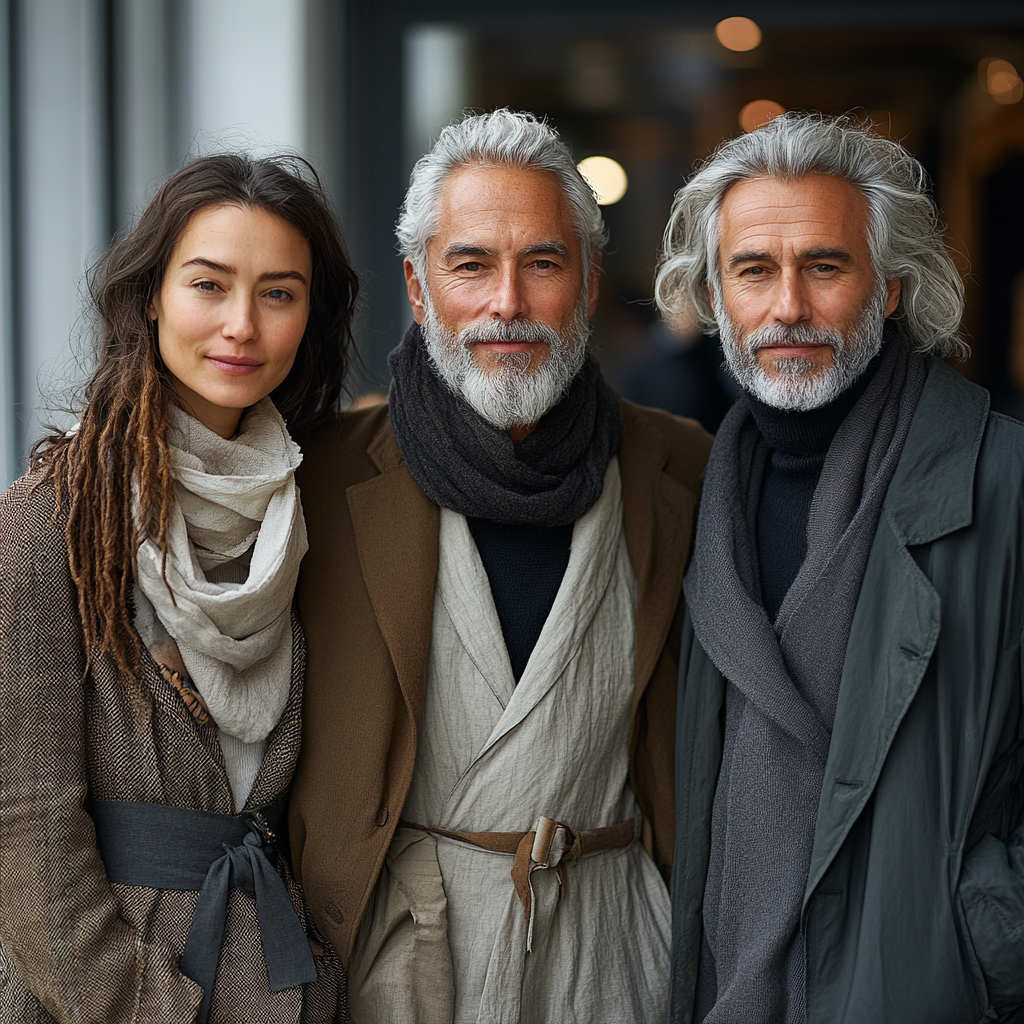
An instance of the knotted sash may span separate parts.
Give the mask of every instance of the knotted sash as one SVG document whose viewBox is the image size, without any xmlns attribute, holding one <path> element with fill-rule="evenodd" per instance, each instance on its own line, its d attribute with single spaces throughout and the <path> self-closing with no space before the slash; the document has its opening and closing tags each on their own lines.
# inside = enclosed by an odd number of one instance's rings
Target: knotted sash
<svg viewBox="0 0 1024 1024">
<path fill-rule="evenodd" d="M 264 841 L 275 838 L 266 818 L 251 811 L 234 816 L 193 809 L 126 801 L 95 801 L 89 809 L 95 823 L 99 850 L 111 882 L 157 889 L 196 891 L 200 893 L 179 968 L 185 975 L 202 987 L 204 995 L 196 1020 L 198 1024 L 208 1021 L 231 888 L 239 888 L 255 897 L 263 953 L 272 992 L 317 980 L 311 948 L 282 879 L 269 861 Z"/>
</svg>

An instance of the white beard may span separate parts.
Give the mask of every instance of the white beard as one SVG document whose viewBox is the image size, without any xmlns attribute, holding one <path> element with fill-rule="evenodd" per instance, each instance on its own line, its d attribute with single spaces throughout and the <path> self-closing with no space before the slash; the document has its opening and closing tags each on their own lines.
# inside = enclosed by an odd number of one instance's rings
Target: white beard
<svg viewBox="0 0 1024 1024">
<path fill-rule="evenodd" d="M 452 392 L 460 396 L 486 421 L 503 430 L 519 427 L 531 427 L 562 399 L 583 365 L 589 331 L 586 294 L 582 293 L 575 310 L 572 323 L 563 334 L 544 324 L 528 320 L 499 321 L 495 320 L 472 324 L 456 334 L 440 322 L 428 294 L 423 295 L 426 314 L 421 326 L 429 358 L 439 377 Z M 535 356 L 531 352 L 497 353 L 491 357 L 499 364 L 490 370 L 479 367 L 471 345 L 484 341 L 516 342 L 545 342 L 549 347 L 548 357 L 536 368 L 530 369 Z"/>
<path fill-rule="evenodd" d="M 742 338 L 715 292 L 714 308 L 726 361 L 729 370 L 743 389 L 768 406 L 787 411 L 808 411 L 828 404 L 850 387 L 881 349 L 885 316 L 884 311 L 886 292 L 884 281 L 880 281 L 856 324 L 845 332 L 813 328 L 807 324 L 769 326 L 753 332 Z M 770 376 L 757 360 L 757 349 L 780 344 L 799 345 L 828 345 L 832 350 L 834 364 L 826 369 L 817 368 L 811 359 L 796 357 L 778 358 L 774 363 L 775 376 Z"/>
</svg>

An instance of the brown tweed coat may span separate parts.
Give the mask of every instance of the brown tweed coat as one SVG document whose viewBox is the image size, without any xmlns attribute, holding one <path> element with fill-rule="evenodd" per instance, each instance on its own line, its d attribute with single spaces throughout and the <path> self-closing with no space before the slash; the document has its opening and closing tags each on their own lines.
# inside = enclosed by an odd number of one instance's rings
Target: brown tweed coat
<svg viewBox="0 0 1024 1024">
<path fill-rule="evenodd" d="M 200 725 L 151 662 L 142 679 L 125 678 L 104 661 L 87 675 L 74 587 L 69 572 L 64 532 L 50 485 L 27 476 L 14 484 L 0 504 L 0 1022 L 103 1024 L 183 1024 L 194 1019 L 202 991 L 178 969 L 197 896 L 195 892 L 163 891 L 109 883 L 96 847 L 93 823 L 85 809 L 86 799 L 152 802 L 224 813 L 236 813 L 214 725 Z M 344 982 L 337 955 L 310 926 L 319 982 L 271 993 L 262 956 L 254 899 L 233 889 L 209 1021 L 288 1022 L 343 1020 Z M 296 619 L 293 631 L 293 678 L 286 710 L 269 738 L 267 753 L 248 802 L 251 807 L 270 801 L 286 789 L 292 777 L 300 741 L 300 707 L 305 658 L 304 640 Z M 292 900 L 302 919 L 305 915 L 300 889 L 290 881 Z"/>
<path fill-rule="evenodd" d="M 302 754 L 293 787 L 290 812 L 293 865 L 305 889 L 313 915 L 348 963 L 359 924 L 383 864 L 412 779 L 427 672 L 438 554 L 439 510 L 417 487 L 401 458 L 384 405 L 342 414 L 334 424 L 303 442 L 305 458 L 298 474 L 310 543 L 300 574 L 297 598 L 309 645 Z M 674 849 L 674 741 L 678 656 L 683 618 L 682 579 L 689 556 L 703 473 L 712 438 L 694 422 L 622 402 L 624 434 L 620 451 L 626 540 L 637 581 L 636 683 L 630 739 L 630 781 L 644 815 L 644 842 L 667 879 Z"/>
</svg>

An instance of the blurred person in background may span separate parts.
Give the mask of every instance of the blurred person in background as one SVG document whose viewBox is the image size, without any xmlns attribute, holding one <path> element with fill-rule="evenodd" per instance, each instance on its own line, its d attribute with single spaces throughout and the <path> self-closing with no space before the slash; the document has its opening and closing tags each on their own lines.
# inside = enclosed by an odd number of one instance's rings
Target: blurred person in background
<svg viewBox="0 0 1024 1024">
<path fill-rule="evenodd" d="M 632 359 L 619 376 L 619 390 L 623 397 L 638 404 L 664 409 L 672 414 L 695 419 L 712 434 L 716 431 L 738 393 L 738 388 L 724 366 L 718 336 L 704 334 L 692 311 L 680 310 L 672 324 L 661 320 L 646 323 L 644 332 L 645 342 L 643 354 Z"/>
<path fill-rule="evenodd" d="M 668 319 L 682 305 L 719 330 L 730 369 L 744 390 L 718 432 L 705 477 L 694 555 L 685 580 L 687 614 L 680 660 L 671 1021 L 914 1024 L 1020 1019 L 1024 1000 L 1024 698 L 1021 661 L 1024 626 L 1024 424 L 989 412 L 989 396 L 941 361 L 965 348 L 958 339 L 963 293 L 922 168 L 903 148 L 845 120 L 790 113 L 722 146 L 676 196 L 658 276 L 657 296 Z"/>
<path fill-rule="evenodd" d="M 0 501 L 0 1016 L 6 1022 L 326 1022 L 344 1018 L 344 980 L 338 956 L 312 925 L 283 853 L 286 793 L 298 757 L 305 646 L 291 600 L 307 537 L 294 472 L 302 457 L 288 430 L 310 429 L 337 404 L 348 361 L 357 284 L 325 192 L 304 161 L 224 154 L 195 160 L 167 179 L 132 231 L 109 247 L 90 278 L 99 336 L 98 361 L 77 426 L 37 444 L 29 471 Z"/>
<path fill-rule="evenodd" d="M 398 227 L 414 323 L 393 355 L 390 405 L 345 414 L 311 444 L 301 478 L 311 537 L 298 591 L 310 652 L 304 743 L 291 803 L 293 859 L 313 911 L 349 969 L 354 1022 L 661 1022 L 667 1011 L 670 924 L 667 880 L 673 845 L 672 760 L 682 581 L 709 438 L 696 424 L 618 400 L 586 348 L 606 230 L 594 196 L 556 132 L 530 115 L 498 110 L 448 126 L 414 170 Z"/>
</svg>

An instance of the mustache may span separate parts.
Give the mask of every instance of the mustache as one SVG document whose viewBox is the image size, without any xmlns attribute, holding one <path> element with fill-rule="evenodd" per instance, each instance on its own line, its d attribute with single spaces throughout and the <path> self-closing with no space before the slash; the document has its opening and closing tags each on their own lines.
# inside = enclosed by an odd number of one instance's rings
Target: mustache
<svg viewBox="0 0 1024 1024">
<path fill-rule="evenodd" d="M 798 347 L 827 346 L 838 352 L 845 348 L 845 341 L 843 335 L 837 331 L 813 327 L 804 323 L 795 325 L 774 325 L 762 328 L 749 334 L 743 342 L 752 353 L 762 348 L 784 345 Z"/>
<path fill-rule="evenodd" d="M 502 321 L 496 320 L 467 326 L 459 333 L 457 340 L 460 346 L 468 348 L 475 344 L 491 342 L 508 343 L 546 343 L 554 348 L 562 343 L 562 339 L 554 329 L 544 324 L 524 319 L 525 320 Z"/>
</svg>

